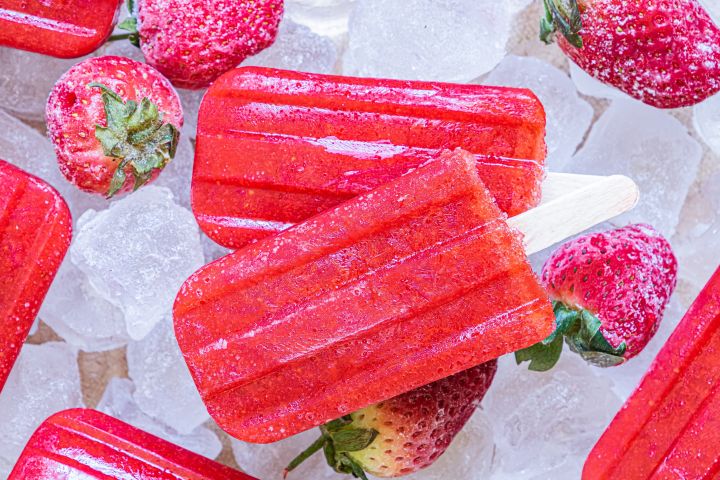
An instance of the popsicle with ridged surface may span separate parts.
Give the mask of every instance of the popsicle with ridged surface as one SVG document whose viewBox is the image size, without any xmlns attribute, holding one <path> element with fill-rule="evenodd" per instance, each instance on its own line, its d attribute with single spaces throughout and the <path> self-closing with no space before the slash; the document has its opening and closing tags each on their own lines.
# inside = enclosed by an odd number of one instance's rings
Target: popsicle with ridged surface
<svg viewBox="0 0 720 480">
<path fill-rule="evenodd" d="M 72 221 L 67 205 L 57 192 L 43 181 L 5 162 L 0 159 L 0 392 L 6 380 L 33 323 L 46 294 L 70 244 L 72 232 Z"/>
<path fill-rule="evenodd" d="M 539 202 L 545 155 L 545 114 L 541 103 L 529 90 L 504 87 L 344 77 L 245 66 L 227 73 L 213 84 L 204 97 L 199 114 L 197 144 L 192 186 L 192 208 L 202 229 L 215 241 L 230 248 L 239 248 L 249 242 L 277 232 L 380 185 L 435 157 L 444 149 L 462 148 L 474 154 L 479 176 L 492 193 L 501 209 L 512 216 L 531 208 Z"/>
<path fill-rule="evenodd" d="M 0 0 L 0 45 L 62 58 L 74 58 L 89 54 L 101 46 L 112 32 L 116 21 L 121 0 Z"/>
<path fill-rule="evenodd" d="M 33 434 L 10 475 L 8 480 L 99 480 L 122 479 L 145 480 L 256 480 L 249 476 L 156 437 L 100 412 L 88 409 L 74 409 L 57 413 L 45 421 Z"/>
<path fill-rule="evenodd" d="M 270 238 L 263 239 L 199 270 L 182 287 L 174 306 L 175 334 L 208 410 L 222 428 L 237 438 L 258 443 L 278 440 L 544 339 L 553 330 L 554 318 L 550 302 L 528 264 L 519 235 L 512 230 L 478 176 L 474 157 L 465 151 L 445 152 L 440 158 Z"/>
<path fill-rule="evenodd" d="M 583 480 L 633 479 L 638 480 L 684 479 L 703 480 L 717 479 L 720 475 L 720 269 L 718 269 L 688 311 L 653 363 L 635 391 L 617 415 L 591 452 L 584 466 Z"/>
</svg>

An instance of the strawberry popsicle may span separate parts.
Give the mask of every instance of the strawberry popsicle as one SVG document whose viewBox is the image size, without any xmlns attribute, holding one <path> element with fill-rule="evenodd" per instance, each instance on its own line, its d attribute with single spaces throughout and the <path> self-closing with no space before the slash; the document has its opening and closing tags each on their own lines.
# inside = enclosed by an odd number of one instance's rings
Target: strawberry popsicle
<svg viewBox="0 0 720 480">
<path fill-rule="evenodd" d="M 0 45 L 31 51 L 61 58 L 74 58 L 89 54 L 101 46 L 111 34 L 117 19 L 118 8 L 122 0 L 48 0 L 44 1 L 32 0 L 0 0 Z"/>
<path fill-rule="evenodd" d="M 344 77 L 248 67 L 231 70 L 212 85 L 203 99 L 199 115 L 196 154 L 192 185 L 193 211 L 203 231 L 219 244 L 234 248 L 279 231 L 378 186 L 437 155 L 444 149 L 462 148 L 474 154 L 479 175 L 503 211 L 513 216 L 539 203 L 545 153 L 545 115 L 542 105 L 530 90 L 485 86 Z"/>
<path fill-rule="evenodd" d="M 0 392 L 30 329 L 45 296 L 70 244 L 72 223 L 69 211 L 64 201 L 56 191 L 44 182 L 7 163 L 0 160 Z"/>
<path fill-rule="evenodd" d="M 631 479 L 636 480 L 655 479 L 715 479 L 720 477 L 720 269 L 718 269 L 662 349 L 636 390 L 612 422 L 588 457 L 583 472 L 583 479 L 590 480 Z"/>
<path fill-rule="evenodd" d="M 150 480 L 255 480 L 249 476 L 144 432 L 114 418 L 90 409 L 74 409 L 55 414 L 44 422 L 33 435 L 21 455 L 8 480 L 117 479 Z"/>
<path fill-rule="evenodd" d="M 261 443 L 278 440 L 540 341 L 554 329 L 554 318 L 550 301 L 531 270 L 518 235 L 507 226 L 506 219 L 479 178 L 474 156 L 461 151 L 443 153 L 440 158 L 272 237 L 266 238 L 199 270 L 183 285 L 174 305 L 175 332 L 184 357 L 210 413 L 224 430 L 242 440 Z"/>
</svg>

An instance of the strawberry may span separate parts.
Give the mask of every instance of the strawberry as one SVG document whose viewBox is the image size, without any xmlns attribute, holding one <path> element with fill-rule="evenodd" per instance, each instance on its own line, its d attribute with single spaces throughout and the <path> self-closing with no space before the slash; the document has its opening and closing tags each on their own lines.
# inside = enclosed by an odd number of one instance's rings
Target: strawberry
<svg viewBox="0 0 720 480">
<path fill-rule="evenodd" d="M 604 367 L 618 365 L 642 351 L 657 330 L 667 304 L 677 282 L 677 261 L 667 240 L 649 225 L 637 224 L 614 230 L 582 236 L 568 242 L 556 250 L 543 266 L 542 281 L 554 303 L 557 328 L 545 341 L 515 353 L 517 362 L 530 361 L 530 370 L 543 371 L 551 369 L 560 357 L 563 336 L 570 348 L 592 364 Z"/>
<path fill-rule="evenodd" d="M 673 108 L 697 104 L 720 90 L 720 29 L 696 0 L 544 0 L 546 15 L 541 22 L 541 38 L 549 43 L 557 30 L 562 34 L 558 39 L 559 46 L 571 60 L 591 75 L 605 83 L 616 87 L 640 101 L 659 108 Z"/>
<path fill-rule="evenodd" d="M 146 62 L 156 68 L 171 80 L 173 84 L 181 88 L 198 89 L 206 87 L 222 74 L 238 66 L 242 61 L 268 47 L 274 42 L 283 13 L 283 0 L 128 0 L 128 9 L 137 15 L 121 23 L 119 27 L 131 33 L 113 38 L 127 38 L 142 49 Z"/>
<path fill-rule="evenodd" d="M 83 190 L 103 194 L 110 197 L 119 192 L 135 189 L 153 180 L 174 156 L 183 120 L 182 108 L 177 94 L 170 83 L 152 67 L 126 58 L 106 56 L 86 60 L 74 66 L 58 80 L 51 93 L 46 107 L 46 117 L 49 135 L 55 147 L 60 169 L 67 179 Z"/>
<path fill-rule="evenodd" d="M 365 472 L 380 477 L 395 477 L 409 474 L 429 466 L 444 453 L 456 435 L 470 418 L 490 387 L 497 368 L 497 362 L 493 360 L 382 402 L 367 407 L 320 427 L 321 437 L 291 462 L 285 472 L 285 476 L 311 455 L 322 449 L 328 462 L 337 472 L 351 474 L 358 478 L 367 480 Z"/>
</svg>

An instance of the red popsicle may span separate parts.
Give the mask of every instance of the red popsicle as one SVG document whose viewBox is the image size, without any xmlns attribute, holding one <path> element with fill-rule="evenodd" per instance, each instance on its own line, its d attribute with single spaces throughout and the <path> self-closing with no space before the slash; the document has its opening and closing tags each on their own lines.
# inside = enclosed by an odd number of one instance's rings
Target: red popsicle
<svg viewBox="0 0 720 480">
<path fill-rule="evenodd" d="M 585 464 L 583 475 L 584 480 L 715 479 L 720 477 L 720 269 L 718 269 L 685 316 L 659 354 L 636 390 L 617 415 L 592 451 Z"/>
<path fill-rule="evenodd" d="M 196 154 L 192 185 L 193 211 L 203 231 L 220 244 L 234 249 L 283 229 L 378 186 L 439 154 L 442 149 L 462 148 L 474 154 L 479 175 L 502 209 L 513 217 L 539 203 L 545 153 L 545 114 L 541 103 L 529 90 L 487 86 L 343 77 L 249 67 L 230 71 L 213 84 L 203 99 L 199 116 Z"/>
<path fill-rule="evenodd" d="M 101 46 L 107 39 L 113 30 L 121 0 L 0 0 L 0 45 L 26 50 L 62 58 L 75 58 L 91 53 Z"/>
<path fill-rule="evenodd" d="M 93 410 L 85 409 L 72 409 L 53 415 L 40 426 L 30 439 L 8 480 L 107 480 L 114 479 L 159 480 L 255 480 L 249 476 L 144 432 L 114 418 Z"/>
<path fill-rule="evenodd" d="M 0 391 L 3 386 L 29 331 L 46 294 L 70 244 L 72 223 L 69 211 L 64 201 L 54 189 L 41 180 L 7 163 L 0 160 Z"/>
<path fill-rule="evenodd" d="M 260 443 L 278 440 L 544 339 L 555 327 L 550 301 L 531 270 L 518 235 L 508 227 L 503 215 L 478 177 L 474 157 L 466 152 L 448 152 L 411 172 L 276 235 L 257 242 L 199 270 L 183 285 L 174 305 L 175 333 L 191 372 L 210 413 L 222 428 L 239 439 Z"/>
</svg>

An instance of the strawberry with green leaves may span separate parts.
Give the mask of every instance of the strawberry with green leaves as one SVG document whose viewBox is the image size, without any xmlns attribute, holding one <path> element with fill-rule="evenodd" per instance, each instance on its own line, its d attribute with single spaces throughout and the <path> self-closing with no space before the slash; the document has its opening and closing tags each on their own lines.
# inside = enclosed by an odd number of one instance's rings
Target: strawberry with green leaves
<svg viewBox="0 0 720 480">
<path fill-rule="evenodd" d="M 553 367 L 561 355 L 564 339 L 570 348 L 592 364 L 604 367 L 618 365 L 638 354 L 647 344 L 656 332 L 677 281 L 677 261 L 667 240 L 649 225 L 637 224 L 614 230 L 582 236 L 568 242 L 556 250 L 543 267 L 542 280 L 554 304 L 557 330 L 543 342 L 515 353 L 518 364 L 530 360 L 530 370 L 544 371 Z"/>
<path fill-rule="evenodd" d="M 55 147 L 60 169 L 67 179 L 83 190 L 111 197 L 117 193 L 136 189 L 153 180 L 174 157 L 183 121 L 182 109 L 179 98 L 172 86 L 159 72 L 146 65 L 126 58 L 106 56 L 86 60 L 74 66 L 58 80 L 51 93 L 47 104 L 46 117 L 49 135 Z"/>
<path fill-rule="evenodd" d="M 605 83 L 616 87 L 640 101 L 659 108 L 673 108 L 697 104 L 720 90 L 720 30 L 697 0 L 544 0 L 546 14 L 541 23 L 541 38 L 548 43 L 556 36 L 560 47 L 569 58 L 589 74 Z"/>
<path fill-rule="evenodd" d="M 340 473 L 350 474 L 357 478 L 367 479 L 366 473 L 381 477 L 395 477 L 409 474 L 429 466 L 444 453 L 454 438 L 470 418 L 490 387 L 497 368 L 497 362 L 493 360 L 385 401 L 362 409 L 320 427 L 321 435 L 311 446 L 292 461 L 285 471 L 286 475 L 314 453 L 322 450 L 330 466 Z"/>
</svg>

